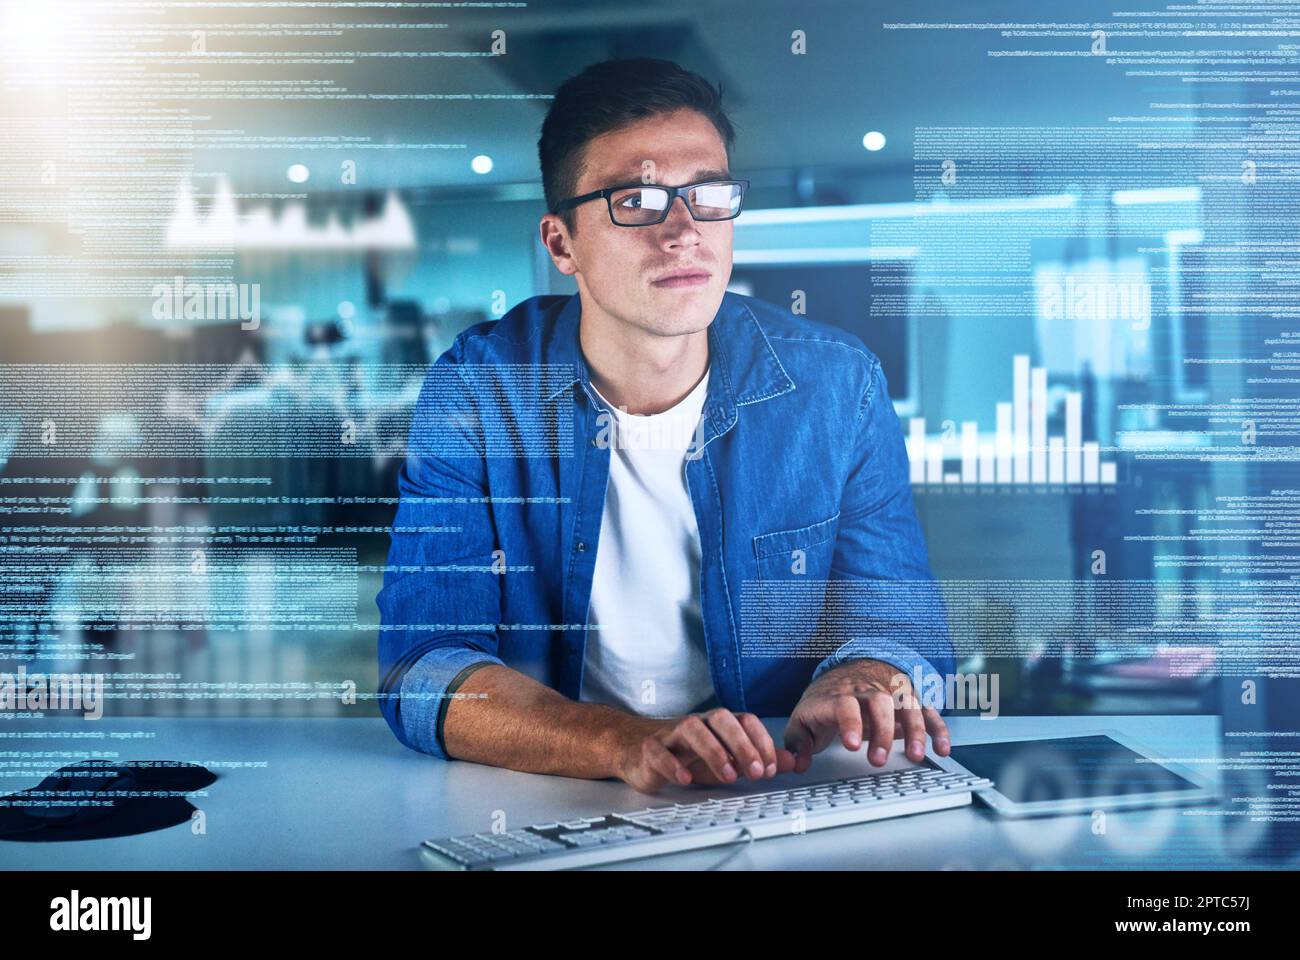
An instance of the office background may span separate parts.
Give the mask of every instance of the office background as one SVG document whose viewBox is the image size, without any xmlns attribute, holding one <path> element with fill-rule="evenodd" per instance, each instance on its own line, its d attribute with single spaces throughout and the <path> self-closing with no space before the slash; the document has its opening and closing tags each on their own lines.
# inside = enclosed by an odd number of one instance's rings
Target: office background
<svg viewBox="0 0 1300 960">
<path fill-rule="evenodd" d="M 1216 12 L 1149 10 L 1120 27 L 1106 4 L 932 3 L 541 3 L 463 9 L 128 7 L 4 4 L 0 217 L 0 454 L 5 542 L 0 653 L 30 670 L 108 670 L 124 677 L 106 711 L 115 716 L 374 716 L 376 606 L 406 422 L 424 369 L 462 329 L 537 294 L 574 292 L 540 248 L 536 136 L 552 90 L 587 63 L 615 56 L 665 56 L 718 82 L 740 135 L 731 166 L 753 184 L 735 233 L 734 290 L 786 304 L 802 292 L 808 316 L 852 330 L 882 357 L 905 434 L 933 565 L 965 629 L 959 669 L 999 674 L 1002 714 L 1217 713 L 1236 705 L 1240 678 L 1294 672 L 1289 601 L 1296 570 L 1293 487 L 1294 159 L 1290 32 L 1243 12 L 1236 34 Z M 173 281 L 255 286 L 261 317 L 186 317 L 181 295 L 163 304 L 155 288 Z M 145 528 L 153 534 L 104 546 L 95 533 Z M 51 420 L 64 438 L 42 442 Z"/>
</svg>

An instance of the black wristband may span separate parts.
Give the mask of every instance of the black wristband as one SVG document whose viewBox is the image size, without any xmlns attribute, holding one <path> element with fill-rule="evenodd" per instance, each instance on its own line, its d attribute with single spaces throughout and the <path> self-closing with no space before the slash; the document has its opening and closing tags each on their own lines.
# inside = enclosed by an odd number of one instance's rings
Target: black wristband
<svg viewBox="0 0 1300 960">
<path fill-rule="evenodd" d="M 463 668 L 449 683 L 440 702 L 436 720 L 436 736 L 437 744 L 444 755 L 450 756 L 446 749 L 443 733 L 445 717 L 451 697 L 472 673 L 484 666 L 492 665 L 495 661 L 478 661 Z"/>
</svg>

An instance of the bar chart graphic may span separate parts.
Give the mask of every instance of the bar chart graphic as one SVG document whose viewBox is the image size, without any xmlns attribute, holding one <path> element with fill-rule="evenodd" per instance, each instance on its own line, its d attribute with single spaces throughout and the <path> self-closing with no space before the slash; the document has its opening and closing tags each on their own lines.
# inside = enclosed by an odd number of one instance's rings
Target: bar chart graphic
<svg viewBox="0 0 1300 960">
<path fill-rule="evenodd" d="M 950 430 L 936 439 L 928 436 L 925 417 L 910 417 L 906 445 L 910 463 L 910 479 L 913 484 L 1012 485 L 1057 485 L 1062 484 L 1115 485 L 1117 468 L 1113 461 L 1101 462 L 1099 442 L 1082 440 L 1082 393 L 1077 391 L 1066 392 L 1064 436 L 1047 436 L 1048 398 L 1046 367 L 1031 367 L 1027 353 L 1013 356 L 1011 401 L 996 403 L 996 425 L 993 440 L 981 439 L 978 421 L 962 421 L 959 438 Z M 960 462 L 959 471 L 947 469 L 955 460 Z"/>
</svg>

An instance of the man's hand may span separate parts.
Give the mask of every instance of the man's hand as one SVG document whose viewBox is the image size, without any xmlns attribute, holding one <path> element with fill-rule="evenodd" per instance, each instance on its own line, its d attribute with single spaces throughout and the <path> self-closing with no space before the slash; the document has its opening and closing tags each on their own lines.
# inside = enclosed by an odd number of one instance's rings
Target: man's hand
<svg viewBox="0 0 1300 960">
<path fill-rule="evenodd" d="M 734 713 L 722 707 L 703 713 L 665 719 L 648 719 L 634 726 L 621 747 L 618 776 L 636 789 L 648 793 L 655 792 L 667 783 L 712 785 L 734 783 L 743 775 L 755 780 L 769 778 L 795 769 L 795 756 L 787 750 L 778 748 L 758 717 L 749 713 Z"/>
<path fill-rule="evenodd" d="M 921 709 L 919 699 L 906 675 L 893 665 L 870 659 L 848 661 L 828 671 L 809 685 L 789 719 L 784 736 L 785 745 L 795 754 L 794 772 L 804 773 L 811 764 L 813 755 L 824 749 L 838 736 L 845 747 L 855 751 L 862 745 L 865 732 L 869 738 L 868 759 L 874 766 L 883 766 L 887 761 L 892 740 L 905 739 L 907 757 L 918 762 L 923 758 L 925 733 L 930 732 L 937 755 L 948 756 L 950 747 L 948 728 L 936 710 L 928 708 Z"/>
</svg>

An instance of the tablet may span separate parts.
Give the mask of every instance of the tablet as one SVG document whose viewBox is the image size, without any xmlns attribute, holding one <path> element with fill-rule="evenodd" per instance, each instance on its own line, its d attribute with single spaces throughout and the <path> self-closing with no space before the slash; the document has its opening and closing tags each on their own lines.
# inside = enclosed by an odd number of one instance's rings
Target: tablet
<svg viewBox="0 0 1300 960">
<path fill-rule="evenodd" d="M 1218 796 L 1211 782 L 1201 774 L 1160 757 L 1146 747 L 1113 730 L 1098 730 L 1068 735 L 1027 740 L 953 744 L 950 753 L 955 762 L 973 774 L 992 780 L 994 786 L 978 793 L 980 800 L 1003 816 L 1032 816 L 1091 812 L 1095 810 L 1214 803 Z"/>
</svg>

